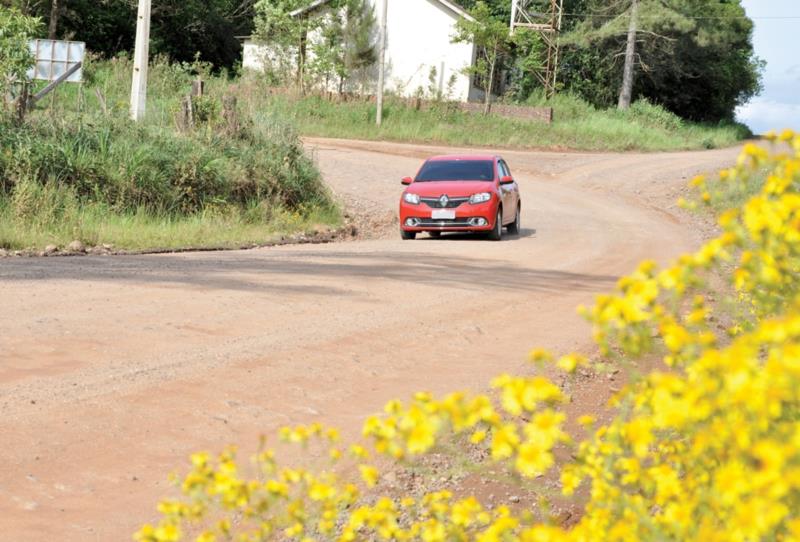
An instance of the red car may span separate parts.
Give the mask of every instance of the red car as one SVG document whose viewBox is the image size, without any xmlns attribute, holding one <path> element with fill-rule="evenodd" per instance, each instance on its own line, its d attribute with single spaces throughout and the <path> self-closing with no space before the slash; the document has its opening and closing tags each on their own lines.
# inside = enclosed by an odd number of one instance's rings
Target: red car
<svg viewBox="0 0 800 542">
<path fill-rule="evenodd" d="M 440 236 L 442 232 L 485 232 L 493 240 L 501 240 L 503 227 L 507 227 L 509 233 L 519 234 L 521 221 L 521 202 L 519 189 L 506 162 L 498 156 L 479 155 L 459 156 L 435 156 L 425 162 L 414 179 L 407 177 L 402 180 L 402 185 L 408 185 L 400 200 L 400 226 L 402 239 L 413 240 L 419 232 L 427 232 L 434 237 Z"/>
</svg>

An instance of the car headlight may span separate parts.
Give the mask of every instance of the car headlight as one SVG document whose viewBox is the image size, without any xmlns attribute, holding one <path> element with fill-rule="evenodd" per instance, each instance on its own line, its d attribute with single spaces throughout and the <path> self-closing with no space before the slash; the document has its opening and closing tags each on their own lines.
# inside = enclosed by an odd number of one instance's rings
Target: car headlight
<svg viewBox="0 0 800 542">
<path fill-rule="evenodd" d="M 403 198 L 405 202 L 411 204 L 416 205 L 420 203 L 420 199 L 419 195 L 411 193 L 406 192 L 405 194 L 404 192 Z"/>
<path fill-rule="evenodd" d="M 473 194 L 470 198 L 470 204 L 478 204 L 486 202 L 491 200 L 492 195 L 488 192 Z"/>
</svg>

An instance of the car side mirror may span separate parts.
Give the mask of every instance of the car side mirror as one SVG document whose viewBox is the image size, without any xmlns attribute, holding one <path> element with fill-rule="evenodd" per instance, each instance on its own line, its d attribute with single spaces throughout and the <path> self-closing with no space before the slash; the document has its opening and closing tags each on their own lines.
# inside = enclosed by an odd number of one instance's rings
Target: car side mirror
<svg viewBox="0 0 800 542">
<path fill-rule="evenodd" d="M 414 180 L 410 177 L 405 177 L 401 180 L 401 184 L 404 185 L 411 185 L 413 181 Z"/>
<path fill-rule="evenodd" d="M 512 176 L 502 176 L 500 180 L 500 184 L 503 185 L 513 184 L 515 182 Z"/>
</svg>

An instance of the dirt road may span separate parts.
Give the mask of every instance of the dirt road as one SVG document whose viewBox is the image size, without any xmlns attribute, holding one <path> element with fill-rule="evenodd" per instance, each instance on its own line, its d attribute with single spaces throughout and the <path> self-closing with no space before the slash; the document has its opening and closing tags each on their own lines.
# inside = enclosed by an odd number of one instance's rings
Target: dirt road
<svg viewBox="0 0 800 542">
<path fill-rule="evenodd" d="M 168 491 L 167 472 L 183 468 L 188 453 L 202 449 L 217 451 L 230 442 L 252 447 L 261 433 L 270 434 L 280 426 L 318 420 L 357 432 L 365 415 L 378 411 L 387 400 L 421 390 L 484 389 L 492 375 L 519 369 L 534 344 L 560 350 L 589 349 L 588 329 L 573 308 L 592 299 L 594 293 L 611 288 L 616 278 L 644 258 L 667 259 L 697 244 L 697 233 L 682 223 L 672 202 L 690 175 L 730 165 L 739 151 L 732 149 L 706 152 L 640 155 L 504 152 L 521 185 L 523 197 L 523 234 L 498 243 L 458 238 L 399 240 L 394 227 L 373 232 L 370 240 L 322 246 L 294 246 L 238 252 L 124 257 L 0 259 L 0 541 L 126 541 L 139 524 L 154 519 L 154 503 Z M 421 157 L 443 150 L 429 147 L 309 140 L 331 187 L 345 200 L 385 218 L 395 211 L 402 176 L 414 173 Z"/>
</svg>

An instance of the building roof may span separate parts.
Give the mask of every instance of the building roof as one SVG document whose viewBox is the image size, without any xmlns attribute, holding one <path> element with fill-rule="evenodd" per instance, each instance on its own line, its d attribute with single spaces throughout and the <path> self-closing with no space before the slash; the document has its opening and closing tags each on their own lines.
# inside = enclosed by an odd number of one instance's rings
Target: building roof
<svg viewBox="0 0 800 542">
<path fill-rule="evenodd" d="M 450 0 L 428 0 L 446 8 L 459 17 L 462 17 L 471 21 L 474 21 L 473 17 L 465 10 Z M 296 10 L 289 14 L 293 17 L 300 16 L 311 12 L 329 3 L 332 0 L 315 0 L 307 6 Z"/>
</svg>

